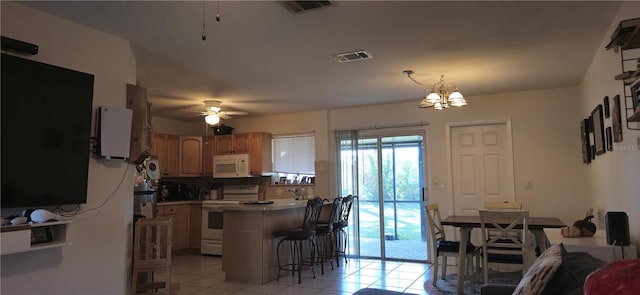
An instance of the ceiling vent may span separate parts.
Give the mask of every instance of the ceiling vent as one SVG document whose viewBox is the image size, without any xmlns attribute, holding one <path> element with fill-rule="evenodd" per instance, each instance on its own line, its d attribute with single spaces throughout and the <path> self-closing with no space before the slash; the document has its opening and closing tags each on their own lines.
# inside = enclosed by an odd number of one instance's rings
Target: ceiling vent
<svg viewBox="0 0 640 295">
<path fill-rule="evenodd" d="M 291 12 L 293 13 L 297 13 L 323 7 L 332 5 L 332 1 L 279 1 L 280 5 L 281 4 Z"/>
<path fill-rule="evenodd" d="M 349 52 L 332 55 L 337 61 L 342 63 L 347 62 L 363 60 L 370 59 L 372 58 L 372 56 L 368 51 L 364 50 L 359 50 L 357 51 Z"/>
</svg>

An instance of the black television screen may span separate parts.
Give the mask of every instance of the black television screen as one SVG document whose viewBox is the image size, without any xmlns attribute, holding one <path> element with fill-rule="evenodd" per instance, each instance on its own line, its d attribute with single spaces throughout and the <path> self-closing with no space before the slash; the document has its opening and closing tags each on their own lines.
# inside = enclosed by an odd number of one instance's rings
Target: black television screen
<svg viewBox="0 0 640 295">
<path fill-rule="evenodd" d="M 2 54 L 0 66 L 1 70 L 1 206 L 2 208 L 37 207 L 86 203 L 91 127 L 94 75 L 80 72 L 6 54 Z"/>
</svg>

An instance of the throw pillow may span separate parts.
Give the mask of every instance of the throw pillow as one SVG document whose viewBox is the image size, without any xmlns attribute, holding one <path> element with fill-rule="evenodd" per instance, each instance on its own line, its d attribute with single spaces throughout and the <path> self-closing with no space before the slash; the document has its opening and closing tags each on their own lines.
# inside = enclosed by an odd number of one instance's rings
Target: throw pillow
<svg viewBox="0 0 640 295">
<path fill-rule="evenodd" d="M 584 295 L 597 294 L 635 295 L 640 293 L 640 259 L 633 259 L 631 260 L 618 260 L 595 271 L 588 276 L 584 286 Z"/>
<path fill-rule="evenodd" d="M 562 257 L 563 247 L 561 243 L 560 245 L 553 245 L 544 252 L 541 255 L 529 268 L 516 288 L 513 293 L 513 295 L 526 295 L 541 294 L 547 284 L 552 278 L 556 271 L 562 265 Z"/>
</svg>

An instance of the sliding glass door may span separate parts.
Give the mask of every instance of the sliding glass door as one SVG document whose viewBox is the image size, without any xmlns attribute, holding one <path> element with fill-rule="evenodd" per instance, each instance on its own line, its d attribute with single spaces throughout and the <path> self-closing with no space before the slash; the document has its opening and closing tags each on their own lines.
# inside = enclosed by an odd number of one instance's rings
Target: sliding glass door
<svg viewBox="0 0 640 295">
<path fill-rule="evenodd" d="M 353 208 L 350 221 L 349 246 L 350 254 L 366 257 L 389 259 L 427 261 L 426 233 L 423 197 L 424 177 L 423 138 L 422 134 L 382 135 L 365 135 L 355 131 L 339 134 L 338 143 L 340 182 L 341 195 L 353 194 L 358 196 L 358 201 Z"/>
</svg>

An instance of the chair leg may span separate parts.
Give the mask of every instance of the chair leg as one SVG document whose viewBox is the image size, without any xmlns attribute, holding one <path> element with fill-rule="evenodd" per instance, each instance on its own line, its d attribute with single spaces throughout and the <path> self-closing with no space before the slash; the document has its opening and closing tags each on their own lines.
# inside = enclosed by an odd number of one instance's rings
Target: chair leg
<svg viewBox="0 0 640 295">
<path fill-rule="evenodd" d="M 444 280 L 445 280 L 447 264 L 447 256 L 443 256 L 442 272 L 441 279 Z"/>
<path fill-rule="evenodd" d="M 488 284 L 488 279 L 489 269 L 488 262 L 488 258 L 486 253 L 484 253 L 483 258 L 483 264 L 482 266 L 483 270 L 484 284 Z"/>
<path fill-rule="evenodd" d="M 303 245 L 302 241 L 297 241 L 299 247 L 298 260 L 298 282 L 300 285 L 301 281 L 301 274 L 303 263 Z"/>
<path fill-rule="evenodd" d="M 315 266 L 315 262 L 314 260 L 316 253 L 318 249 L 317 245 L 314 240 L 313 238 L 309 240 L 309 248 L 311 259 L 310 267 L 312 271 L 313 276 L 314 280 L 316 278 L 314 264 Z"/>
<path fill-rule="evenodd" d="M 434 260 L 433 272 L 433 276 L 432 285 L 435 286 L 436 286 L 438 274 L 438 262 L 439 258 L 437 255 Z"/>
</svg>

